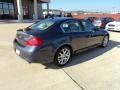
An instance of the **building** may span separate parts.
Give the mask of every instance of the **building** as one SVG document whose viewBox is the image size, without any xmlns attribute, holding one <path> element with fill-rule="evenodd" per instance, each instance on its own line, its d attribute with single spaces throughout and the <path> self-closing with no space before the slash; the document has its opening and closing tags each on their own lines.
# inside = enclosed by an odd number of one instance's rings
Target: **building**
<svg viewBox="0 0 120 90">
<path fill-rule="evenodd" d="M 58 15 L 60 15 L 62 11 L 57 9 L 49 9 L 49 14 Z M 43 16 L 46 16 L 48 12 L 46 9 L 43 9 Z"/>
<path fill-rule="evenodd" d="M 19 19 L 17 20 L 22 21 L 24 19 L 32 19 L 36 20 L 40 18 L 43 18 L 42 5 L 44 3 L 46 3 L 47 7 L 47 10 L 49 10 L 49 4 L 50 0 L 0 0 L 0 19 Z"/>
</svg>

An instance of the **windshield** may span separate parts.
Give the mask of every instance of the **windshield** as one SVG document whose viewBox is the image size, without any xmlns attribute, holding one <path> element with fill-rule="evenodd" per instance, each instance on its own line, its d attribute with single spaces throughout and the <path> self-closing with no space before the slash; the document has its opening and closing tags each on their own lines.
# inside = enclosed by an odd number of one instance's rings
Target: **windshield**
<svg viewBox="0 0 120 90">
<path fill-rule="evenodd" d="M 38 22 L 34 24 L 29 27 L 31 29 L 44 30 L 45 30 L 51 26 L 55 23 L 54 21 L 44 20 L 39 22 Z"/>
</svg>

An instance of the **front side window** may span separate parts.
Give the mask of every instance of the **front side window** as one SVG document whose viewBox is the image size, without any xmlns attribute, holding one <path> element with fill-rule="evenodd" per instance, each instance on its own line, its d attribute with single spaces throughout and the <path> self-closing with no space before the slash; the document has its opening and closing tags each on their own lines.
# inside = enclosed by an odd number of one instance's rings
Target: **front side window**
<svg viewBox="0 0 120 90">
<path fill-rule="evenodd" d="M 70 21 L 68 22 L 64 22 L 61 26 L 61 27 L 63 30 L 63 31 L 67 33 L 72 32 L 80 32 L 82 29 L 80 24 L 78 23 L 80 22 L 74 21 Z"/>
<path fill-rule="evenodd" d="M 45 30 L 51 26 L 55 23 L 54 21 L 44 20 L 45 21 L 38 22 L 34 24 L 29 27 L 31 29 L 41 30 Z"/>
<path fill-rule="evenodd" d="M 96 26 L 92 25 L 94 24 L 92 23 L 88 20 L 82 20 L 82 23 L 84 27 L 84 31 L 90 31 Z"/>
</svg>

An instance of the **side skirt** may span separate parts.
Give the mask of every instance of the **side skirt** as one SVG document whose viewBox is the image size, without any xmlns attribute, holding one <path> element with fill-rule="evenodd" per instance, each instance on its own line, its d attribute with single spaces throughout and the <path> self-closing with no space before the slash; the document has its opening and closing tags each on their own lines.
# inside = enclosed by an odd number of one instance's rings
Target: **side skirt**
<svg viewBox="0 0 120 90">
<path fill-rule="evenodd" d="M 101 45 L 102 44 L 96 44 L 85 48 L 74 51 L 74 54 L 80 53 L 86 51 L 97 47 Z"/>
</svg>

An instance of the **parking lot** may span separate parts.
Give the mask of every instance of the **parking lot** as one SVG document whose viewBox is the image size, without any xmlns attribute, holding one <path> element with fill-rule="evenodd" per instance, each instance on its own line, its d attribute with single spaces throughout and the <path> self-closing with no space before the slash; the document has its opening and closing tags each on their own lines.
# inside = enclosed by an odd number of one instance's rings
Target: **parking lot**
<svg viewBox="0 0 120 90">
<path fill-rule="evenodd" d="M 4 24 L 0 24 L 0 73 L 0 90 L 120 90 L 120 33 L 118 32 L 110 32 L 110 41 L 108 47 L 104 48 L 95 48 L 74 56 L 69 64 L 62 68 L 55 66 L 51 63 L 52 64 L 46 64 L 34 63 L 30 64 L 28 63 L 24 60 L 17 56 L 13 50 L 12 46 L 12 42 L 15 36 L 15 34 L 17 29 L 25 27 L 31 24 L 32 23 L 2 23 Z"/>
</svg>

